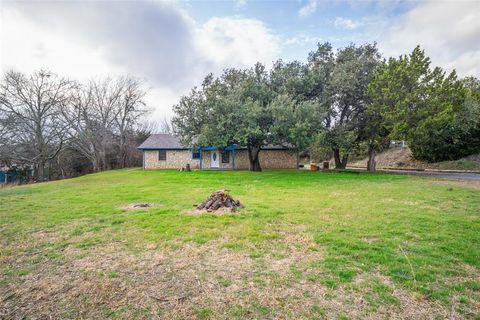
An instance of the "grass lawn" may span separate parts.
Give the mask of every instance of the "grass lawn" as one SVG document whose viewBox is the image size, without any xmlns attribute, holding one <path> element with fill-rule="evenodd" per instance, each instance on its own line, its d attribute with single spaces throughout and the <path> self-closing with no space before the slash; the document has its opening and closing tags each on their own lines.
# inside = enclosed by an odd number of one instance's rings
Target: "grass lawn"
<svg viewBox="0 0 480 320">
<path fill-rule="evenodd" d="M 431 318 L 480 318 L 480 187 L 426 178 L 378 174 L 318 173 L 289 171 L 243 172 L 202 172 L 144 171 L 135 169 L 105 172 L 68 180 L 10 188 L 0 189 L 0 318 L 72 318 L 97 319 L 112 318 L 227 319 L 278 318 L 284 319 Z M 236 214 L 194 214 L 192 208 L 214 191 L 223 188 L 230 189 L 233 197 L 240 200 L 246 207 Z M 123 206 L 139 202 L 155 203 L 156 207 L 137 210 L 125 210 Z"/>
</svg>

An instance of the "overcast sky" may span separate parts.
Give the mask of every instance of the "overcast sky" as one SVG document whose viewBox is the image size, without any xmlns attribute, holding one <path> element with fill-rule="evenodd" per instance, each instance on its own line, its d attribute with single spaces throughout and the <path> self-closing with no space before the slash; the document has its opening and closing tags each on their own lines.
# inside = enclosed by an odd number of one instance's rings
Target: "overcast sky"
<svg viewBox="0 0 480 320">
<path fill-rule="evenodd" d="M 225 67 L 249 67 L 258 61 L 268 64 L 277 59 L 305 61 L 309 51 L 314 50 L 317 42 L 329 41 L 337 48 L 353 43 L 359 44 L 376 41 L 380 49 L 386 57 L 408 53 L 419 43 L 435 63 L 451 71 L 454 67 L 461 76 L 472 75 L 480 77 L 480 1 L 458 1 L 408 2 L 392 0 L 374 1 L 304 0 L 282 1 L 259 1 L 239 0 L 230 2 L 212 1 L 174 1 L 152 2 L 143 1 L 53 2 L 42 1 L 28 2 L 10 2 L 3 0 L 0 4 L 0 71 L 12 69 L 29 73 L 40 68 L 47 68 L 59 74 L 80 80 L 101 76 L 128 74 L 144 79 L 149 87 L 148 103 L 155 109 L 151 119 L 172 116 L 171 106 L 194 85 L 198 85 L 208 72 L 218 73 Z"/>
</svg>

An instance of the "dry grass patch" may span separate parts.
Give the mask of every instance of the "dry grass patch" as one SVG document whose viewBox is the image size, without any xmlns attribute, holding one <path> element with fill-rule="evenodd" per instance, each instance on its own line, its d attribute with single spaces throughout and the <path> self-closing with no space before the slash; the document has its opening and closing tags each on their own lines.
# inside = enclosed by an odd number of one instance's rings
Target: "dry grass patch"
<svg viewBox="0 0 480 320">
<path fill-rule="evenodd" d="M 239 213 L 240 209 L 239 209 L 233 212 L 231 208 L 227 208 L 223 207 L 213 211 L 204 209 L 200 210 L 196 209 L 196 208 L 185 210 L 183 212 L 188 215 L 206 215 L 204 214 L 211 215 L 221 216 L 224 215 L 233 215 Z"/>
<path fill-rule="evenodd" d="M 432 180 L 431 184 L 433 185 L 437 185 L 449 187 L 454 188 L 452 187 L 461 188 L 468 188 L 473 189 L 480 190 L 480 181 L 468 180 L 458 181 L 437 179 L 439 180 Z"/>
<path fill-rule="evenodd" d="M 303 228 L 297 228 L 290 232 L 283 231 L 271 245 L 278 250 L 269 250 L 268 254 L 254 258 L 247 251 L 226 249 L 224 245 L 230 239 L 222 239 L 202 245 L 191 243 L 178 243 L 177 249 L 149 244 L 134 251 L 128 250 L 120 241 L 84 248 L 68 245 L 62 252 L 62 263 L 58 264 L 44 257 L 41 251 L 20 257 L 13 257 L 7 262 L 12 270 L 20 267 L 33 256 L 40 261 L 32 267 L 29 273 L 7 282 L 0 296 L 0 318 L 12 319 L 28 317 L 34 319 L 51 318 L 100 318 L 137 319 L 166 318 L 178 319 L 195 318 L 264 318 L 283 319 L 324 317 L 333 319 L 343 315 L 353 318 L 423 319 L 444 318 L 452 315 L 444 306 L 397 287 L 386 277 L 379 274 L 365 273 L 355 278 L 351 284 L 343 284 L 334 289 L 327 288 L 322 281 L 324 274 L 321 265 L 324 253 Z M 42 238 L 46 241 L 60 238 L 49 233 L 39 232 L 33 238 Z"/>
</svg>

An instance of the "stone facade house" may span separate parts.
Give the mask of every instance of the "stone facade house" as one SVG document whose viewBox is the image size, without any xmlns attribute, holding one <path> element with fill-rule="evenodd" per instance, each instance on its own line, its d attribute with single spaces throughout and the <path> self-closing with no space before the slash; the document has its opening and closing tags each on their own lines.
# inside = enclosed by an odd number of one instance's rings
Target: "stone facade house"
<svg viewBox="0 0 480 320">
<path fill-rule="evenodd" d="M 245 170 L 249 169 L 248 151 L 245 147 L 237 146 L 229 146 L 221 149 L 213 147 L 199 147 L 194 149 L 189 146 L 182 145 L 175 136 L 167 134 L 153 134 L 137 148 L 143 152 L 143 169 L 178 169 L 185 168 L 188 163 L 192 169 L 218 169 Z M 297 164 L 298 158 L 296 153 L 286 147 L 280 146 L 264 146 L 258 155 L 262 169 L 292 169 L 297 168 Z"/>
</svg>

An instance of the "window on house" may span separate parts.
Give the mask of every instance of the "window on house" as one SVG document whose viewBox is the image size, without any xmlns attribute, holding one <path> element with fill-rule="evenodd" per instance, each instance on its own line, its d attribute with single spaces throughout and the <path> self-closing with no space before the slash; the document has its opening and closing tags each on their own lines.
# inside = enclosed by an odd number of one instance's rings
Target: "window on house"
<svg viewBox="0 0 480 320">
<path fill-rule="evenodd" d="M 198 149 L 193 149 L 192 152 L 192 159 L 200 159 L 200 150 Z"/>
<path fill-rule="evenodd" d="M 162 161 L 166 161 L 166 156 L 167 158 L 166 151 L 167 150 L 159 150 L 159 160 Z"/>
<path fill-rule="evenodd" d="M 230 162 L 230 155 L 229 151 L 223 151 L 221 154 L 221 159 L 222 163 L 227 164 Z"/>
</svg>

